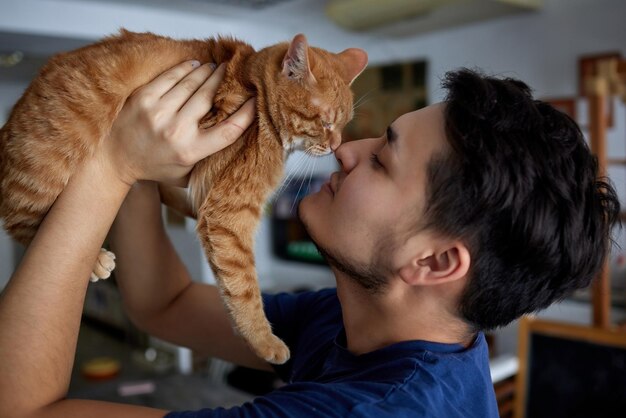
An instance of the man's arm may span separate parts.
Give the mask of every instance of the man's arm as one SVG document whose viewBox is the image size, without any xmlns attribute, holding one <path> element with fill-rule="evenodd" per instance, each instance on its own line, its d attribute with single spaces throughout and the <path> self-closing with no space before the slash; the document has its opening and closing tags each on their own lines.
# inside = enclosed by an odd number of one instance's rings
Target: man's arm
<svg viewBox="0 0 626 418">
<path fill-rule="evenodd" d="M 94 402 L 64 400 L 70 380 L 82 310 L 88 279 L 102 243 L 128 188 L 126 184 L 118 180 L 115 174 L 101 164 L 89 162 L 73 177 L 44 220 L 21 262 L 0 298 L 0 407 L 1 417 L 77 416 L 81 414 L 90 416 L 113 416 L 113 412 L 127 411 L 127 416 L 148 417 L 162 416 L 164 411 L 133 407 L 112 407 L 109 414 L 104 415 Z"/>
<path fill-rule="evenodd" d="M 206 98 L 213 95 L 223 76 L 223 69 L 211 75 L 210 67 L 185 62 L 167 71 L 138 91 L 122 109 L 108 137 L 92 157 L 77 170 L 44 219 L 18 267 L 0 297 L 0 417 L 28 418 L 41 417 L 161 417 L 165 411 L 135 406 L 83 400 L 65 400 L 69 384 L 87 283 L 103 241 L 131 185 L 141 179 L 170 182 L 174 184 L 182 184 L 195 163 L 233 143 L 250 124 L 255 116 L 253 101 L 248 101 L 224 122 L 208 129 L 200 130 L 197 122 L 212 107 Z M 189 83 L 199 86 L 189 98 Z M 188 83 L 177 83 L 185 78 Z"/>
<path fill-rule="evenodd" d="M 252 352 L 244 340 L 235 334 L 225 307 L 215 286 L 192 281 L 187 270 L 176 253 L 163 226 L 159 193 L 154 182 L 141 182 L 134 185 L 121 208 L 109 236 L 109 240 L 116 257 L 116 277 L 123 299 L 126 311 L 137 326 L 154 336 L 192 349 L 203 354 L 224 359 L 243 366 L 260 369 L 271 370 L 271 366 Z"/>
</svg>

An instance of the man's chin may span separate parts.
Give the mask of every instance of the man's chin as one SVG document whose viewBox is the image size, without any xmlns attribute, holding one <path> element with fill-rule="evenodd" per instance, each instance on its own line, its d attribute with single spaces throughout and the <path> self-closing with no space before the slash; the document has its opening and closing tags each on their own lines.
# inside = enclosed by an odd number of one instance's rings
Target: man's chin
<svg viewBox="0 0 626 418">
<path fill-rule="evenodd" d="M 297 207 L 298 216 L 311 240 L 319 252 L 333 271 L 340 271 L 370 293 L 375 294 L 384 291 L 387 282 L 383 274 L 379 272 L 375 263 L 369 264 L 362 264 L 357 261 L 349 260 L 342 256 L 341 252 L 331 248 L 321 242 L 314 232 L 312 227 L 312 223 L 307 214 L 308 212 L 304 203 L 305 197 Z"/>
<path fill-rule="evenodd" d="M 304 224 L 305 224 L 305 228 L 307 228 L 304 219 L 304 214 L 302 208 L 303 203 L 306 198 L 306 195 L 304 198 L 300 200 L 296 207 L 296 215 L 299 220 Z"/>
<path fill-rule="evenodd" d="M 313 223 L 309 216 L 311 208 L 307 203 L 307 198 L 310 196 L 305 196 L 300 202 L 297 207 L 297 215 L 299 219 L 303 225 L 309 237 L 320 253 L 327 260 L 325 252 L 320 244 L 313 227 Z"/>
<path fill-rule="evenodd" d="M 297 206 L 296 210 L 298 219 L 303 223 L 310 236 L 311 234 L 310 228 L 311 220 L 309 215 L 312 208 L 310 206 L 310 194 L 301 199 Z"/>
<path fill-rule="evenodd" d="M 298 219 L 301 221 L 307 233 L 316 244 L 312 231 L 311 224 L 309 215 L 309 209 L 307 204 L 307 200 L 308 196 L 306 196 L 298 203 L 296 210 Z"/>
</svg>

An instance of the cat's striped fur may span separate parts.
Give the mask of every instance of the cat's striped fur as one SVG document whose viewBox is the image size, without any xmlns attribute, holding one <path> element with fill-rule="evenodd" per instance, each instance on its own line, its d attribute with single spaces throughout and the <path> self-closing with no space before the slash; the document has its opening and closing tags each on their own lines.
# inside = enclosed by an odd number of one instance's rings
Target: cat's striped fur
<svg viewBox="0 0 626 418">
<path fill-rule="evenodd" d="M 87 156 L 96 152 L 100 143 L 105 140 L 116 115 L 133 91 L 167 69 L 182 61 L 196 59 L 202 62 L 227 63 L 226 74 L 214 100 L 213 110 L 201 120 L 201 126 L 209 127 L 223 120 L 254 94 L 257 98 L 258 119 L 235 144 L 199 162 L 193 170 L 190 179 L 193 209 L 198 219 L 197 231 L 216 277 L 222 296 L 237 329 L 261 358 L 273 363 L 284 363 L 290 356 L 285 344 L 272 334 L 270 325 L 264 316 L 254 263 L 253 240 L 265 199 L 281 179 L 286 149 L 292 148 L 292 138 L 306 138 L 302 146 L 315 154 L 326 153 L 340 141 L 340 132 L 352 116 L 352 96 L 349 85 L 366 65 L 367 57 L 362 50 L 352 49 L 336 54 L 308 46 L 304 37 L 298 34 L 291 43 L 278 44 L 256 52 L 249 44 L 230 38 L 219 38 L 203 40 L 176 40 L 147 33 L 140 34 L 123 31 L 117 35 L 77 50 L 55 56 L 44 67 L 15 106 L 6 125 L 0 131 L 0 213 L 6 230 L 18 241 L 26 245 L 31 241 L 41 221 L 76 169 Z"/>
</svg>

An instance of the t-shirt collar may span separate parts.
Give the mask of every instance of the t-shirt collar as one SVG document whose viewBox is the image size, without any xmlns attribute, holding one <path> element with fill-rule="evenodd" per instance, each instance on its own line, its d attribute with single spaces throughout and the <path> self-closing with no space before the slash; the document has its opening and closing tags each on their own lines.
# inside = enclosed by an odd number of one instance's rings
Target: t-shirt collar
<svg viewBox="0 0 626 418">
<path fill-rule="evenodd" d="M 334 347 L 344 359 L 361 362 L 378 361 L 387 357 L 391 359 L 401 356 L 406 356 L 419 353 L 427 352 L 435 354 L 441 354 L 456 353 L 471 349 L 479 343 L 483 333 L 480 333 L 475 337 L 471 346 L 467 348 L 458 343 L 443 343 L 421 340 L 412 340 L 395 343 L 374 351 L 356 356 L 347 349 L 347 342 L 345 330 L 342 326 L 334 340 Z"/>
</svg>

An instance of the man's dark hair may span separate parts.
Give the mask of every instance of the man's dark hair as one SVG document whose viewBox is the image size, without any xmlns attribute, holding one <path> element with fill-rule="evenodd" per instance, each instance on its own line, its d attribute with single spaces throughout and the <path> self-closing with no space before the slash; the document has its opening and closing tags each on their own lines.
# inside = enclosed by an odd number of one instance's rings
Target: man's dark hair
<svg viewBox="0 0 626 418">
<path fill-rule="evenodd" d="M 463 239 L 472 255 L 468 283 L 461 297 L 459 309 L 463 319 L 477 329 L 490 329 L 506 325 L 523 314 L 537 311 L 589 284 L 598 273 L 609 251 L 611 230 L 618 218 L 620 205 L 614 189 L 607 178 L 598 179 L 598 161 L 591 153 L 577 124 L 568 116 L 544 102 L 533 99 L 530 88 L 524 83 L 512 78 L 498 79 L 467 69 L 446 73 L 443 86 L 448 91 L 444 113 L 449 150 L 432 160 L 428 168 L 428 186 L 424 228 L 431 228 L 446 235 Z"/>
</svg>

